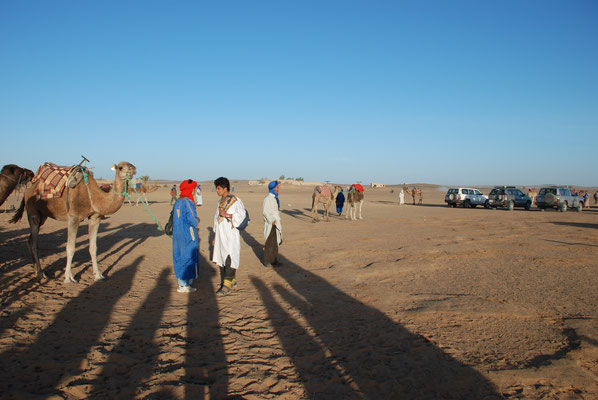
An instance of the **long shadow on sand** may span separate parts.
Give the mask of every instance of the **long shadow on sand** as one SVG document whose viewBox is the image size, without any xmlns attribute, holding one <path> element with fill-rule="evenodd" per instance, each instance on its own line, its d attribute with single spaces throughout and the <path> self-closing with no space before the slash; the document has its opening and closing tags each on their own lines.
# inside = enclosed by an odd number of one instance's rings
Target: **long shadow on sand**
<svg viewBox="0 0 598 400">
<path fill-rule="evenodd" d="M 552 224 L 563 226 L 569 226 L 582 228 L 597 229 L 598 229 L 598 224 L 594 223 L 586 223 L 566 222 L 552 222 Z"/>
<path fill-rule="evenodd" d="M 502 398 L 492 383 L 474 369 L 459 362 L 420 336 L 409 331 L 376 309 L 360 302 L 330 284 L 325 280 L 285 258 L 279 256 L 283 265 L 274 270 L 287 281 L 294 292 L 280 285 L 269 287 L 260 279 L 253 277 L 252 282 L 258 290 L 287 355 L 292 359 L 305 387 L 309 399 L 355 399 L 359 398 L 378 399 L 483 399 Z M 287 310 L 298 312 L 314 332 L 307 332 Z M 261 245 L 248 234 L 242 237 L 252 247 Z M 275 300 L 274 292 L 284 301 Z"/>
<path fill-rule="evenodd" d="M 225 399 L 229 385 L 228 368 L 219 319 L 219 308 L 216 297 L 216 289 L 212 284 L 213 278 L 217 273 L 212 263 L 200 254 L 199 261 L 199 291 L 191 295 L 188 305 L 187 318 L 187 327 L 185 369 L 185 376 L 181 379 L 185 389 L 185 399 L 193 400 L 206 398 L 206 385 L 209 389 L 209 399 Z"/>
<path fill-rule="evenodd" d="M 113 348 L 97 379 L 93 383 L 93 388 L 90 398 L 134 398 L 137 391 L 143 387 L 143 382 L 152 376 L 156 368 L 157 360 L 161 352 L 159 345 L 154 342 L 153 338 L 160 325 L 166 306 L 170 302 L 171 285 L 168 277 L 172 273 L 170 268 L 164 268 L 160 274 L 153 289 L 147 296 L 143 303 L 135 313 L 126 331 L 120 338 L 120 342 Z"/>
<path fill-rule="evenodd" d="M 0 359 L 0 391 L 6 399 L 36 398 L 61 393 L 57 388 L 60 383 L 82 374 L 86 368 L 84 362 L 89 351 L 95 346 L 101 344 L 99 339 L 107 324 L 116 302 L 129 291 L 136 272 L 144 257 L 138 257 L 133 263 L 116 272 L 110 281 L 96 282 L 81 292 L 80 295 L 68 302 L 50 325 L 39 332 L 34 343 L 26 347 L 18 346 L 3 353 Z"/>
<path fill-rule="evenodd" d="M 108 277 L 111 270 L 128 254 L 150 237 L 164 234 L 157 230 L 154 225 L 145 223 L 139 224 L 124 223 L 118 226 L 104 228 L 100 227 L 100 234 L 107 234 L 106 236 L 98 237 L 97 246 L 98 263 L 103 274 Z M 34 275 L 33 265 L 27 244 L 29 230 L 27 227 L 26 234 L 20 237 L 17 250 L 14 243 L 6 244 L 7 248 L 14 249 L 10 255 L 4 254 L 0 255 L 0 262 L 2 275 L 0 279 L 0 292 L 2 296 L 1 304 L 5 306 L 24 296 L 40 284 Z M 67 238 L 67 229 L 63 228 L 54 232 L 40 235 L 39 244 L 39 253 L 43 271 L 51 280 L 63 275 L 66 262 L 66 254 L 65 249 Z M 92 266 L 88 248 L 87 226 L 80 226 L 78 231 L 75 254 L 73 258 L 73 270 L 78 280 Z M 57 254 L 64 254 L 49 265 L 43 266 L 44 258 Z M 8 274 L 22 268 L 26 268 L 24 272 L 29 278 L 23 279 L 23 274 Z M 104 265 L 105 260 L 117 254 L 119 256 L 108 266 Z M 58 247 L 49 245 L 53 243 L 61 243 Z"/>
</svg>

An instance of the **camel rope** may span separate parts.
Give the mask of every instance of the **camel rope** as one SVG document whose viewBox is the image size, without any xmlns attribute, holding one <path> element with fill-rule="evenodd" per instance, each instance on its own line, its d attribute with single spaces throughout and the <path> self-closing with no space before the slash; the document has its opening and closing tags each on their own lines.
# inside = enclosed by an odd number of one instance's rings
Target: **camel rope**
<svg viewBox="0 0 598 400">
<path fill-rule="evenodd" d="M 141 197 L 133 185 L 131 187 L 139 199 L 141 199 L 144 206 L 146 210 L 150 215 L 154 221 L 157 225 L 157 229 L 161 231 L 163 231 L 163 227 L 162 227 L 145 202 Z M 131 179 L 126 177 L 125 182 L 125 188 L 123 192 L 123 193 L 116 192 L 113 188 L 113 192 L 126 198 L 129 199 L 131 198 L 130 194 L 127 192 L 127 188 L 129 185 Z"/>
</svg>

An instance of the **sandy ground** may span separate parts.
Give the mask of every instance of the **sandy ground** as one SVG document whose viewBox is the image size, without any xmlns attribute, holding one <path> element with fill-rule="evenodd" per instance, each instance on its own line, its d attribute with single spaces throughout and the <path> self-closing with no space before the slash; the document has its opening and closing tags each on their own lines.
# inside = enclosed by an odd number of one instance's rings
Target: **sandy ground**
<svg viewBox="0 0 598 400">
<path fill-rule="evenodd" d="M 13 212 L 0 212 L 0 367 L 0 392 L 3 399 L 69 398 L 234 399 L 493 399 L 503 398 L 598 399 L 598 208 L 578 212 L 466 209 L 444 207 L 442 191 L 426 187 L 423 206 L 397 206 L 397 194 L 387 189 L 367 189 L 362 221 L 348 221 L 332 215 L 330 222 L 310 222 L 311 188 L 283 186 L 280 193 L 284 235 L 280 266 L 271 269 L 261 265 L 263 230 L 261 205 L 266 189 L 237 184 L 237 190 L 253 220 L 243 235 L 238 287 L 229 297 L 216 297 L 217 270 L 209 260 L 209 241 L 217 196 L 204 184 L 204 206 L 199 208 L 201 267 L 197 293 L 177 293 L 171 255 L 171 239 L 159 231 L 144 207 L 125 204 L 120 211 L 102 222 L 98 242 L 100 268 L 109 279 L 94 283 L 87 246 L 87 226 L 80 227 L 73 270 L 81 283 L 64 285 L 66 223 L 49 220 L 42 228 L 39 251 L 49 280 L 41 284 L 35 280 L 27 247 L 28 226 L 25 218 L 15 226 L 7 223 Z M 170 210 L 168 188 L 149 194 L 150 209 L 164 225 Z"/>
</svg>

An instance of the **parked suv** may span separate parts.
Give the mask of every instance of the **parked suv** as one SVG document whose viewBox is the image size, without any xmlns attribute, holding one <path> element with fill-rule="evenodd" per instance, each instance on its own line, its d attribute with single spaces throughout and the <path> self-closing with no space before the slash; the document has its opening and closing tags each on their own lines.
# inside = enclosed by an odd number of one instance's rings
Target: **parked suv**
<svg viewBox="0 0 598 400">
<path fill-rule="evenodd" d="M 536 206 L 542 210 L 549 208 L 556 208 L 563 212 L 564 212 L 569 208 L 573 208 L 580 212 L 583 210 L 583 199 L 575 194 L 571 189 L 564 187 L 555 187 L 545 187 L 540 189 L 536 198 Z"/>
<path fill-rule="evenodd" d="M 445 201 L 449 207 L 455 207 L 461 204 L 464 208 L 475 207 L 478 205 L 485 205 L 488 198 L 482 192 L 477 189 L 471 188 L 450 188 L 447 192 L 445 197 Z"/>
<path fill-rule="evenodd" d="M 489 194 L 486 206 L 488 208 L 506 207 L 510 210 L 512 210 L 516 207 L 522 207 L 529 211 L 531 207 L 532 202 L 530 197 L 526 195 L 519 189 L 513 186 L 500 186 L 492 189 Z"/>
</svg>

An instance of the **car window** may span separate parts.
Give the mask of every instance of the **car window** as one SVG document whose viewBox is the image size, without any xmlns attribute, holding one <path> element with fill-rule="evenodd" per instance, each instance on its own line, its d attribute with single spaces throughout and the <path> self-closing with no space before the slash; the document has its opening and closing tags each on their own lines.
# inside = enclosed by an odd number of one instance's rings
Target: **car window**
<svg viewBox="0 0 598 400">
<path fill-rule="evenodd" d="M 497 189 L 492 189 L 490 193 L 490 195 L 497 195 L 499 194 L 499 190 Z"/>
<path fill-rule="evenodd" d="M 547 193 L 557 194 L 555 188 L 542 188 L 539 193 L 540 194 L 549 194 Z"/>
<path fill-rule="evenodd" d="M 517 190 L 516 192 L 517 196 L 522 197 L 524 196 L 524 194 L 521 190 Z"/>
<path fill-rule="evenodd" d="M 481 195 L 482 193 L 478 190 L 474 190 L 474 193 L 477 195 Z"/>
</svg>

